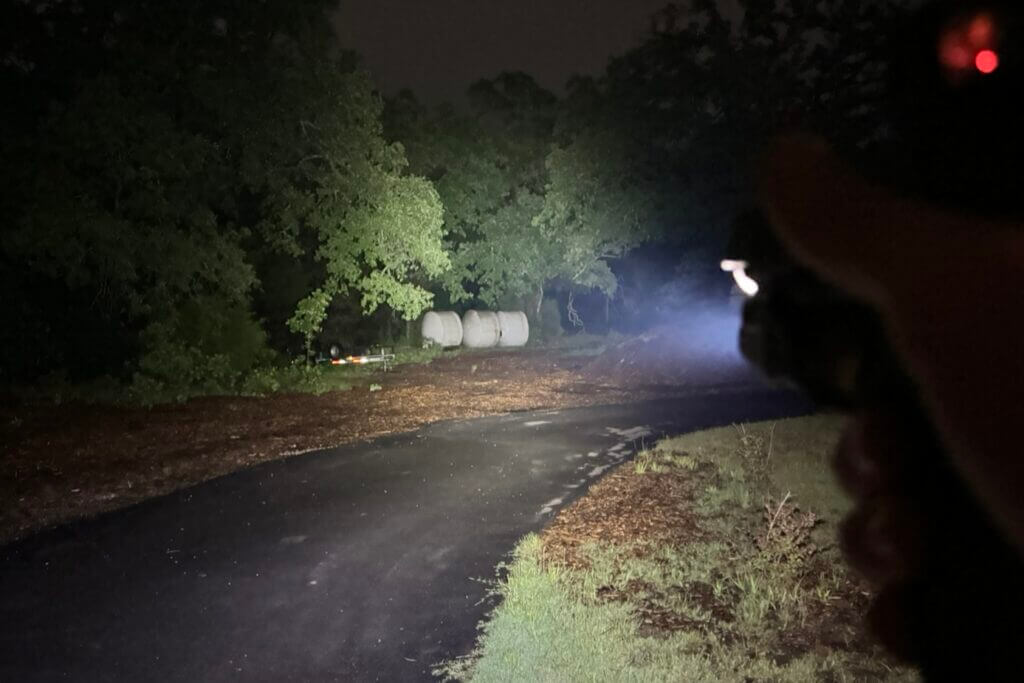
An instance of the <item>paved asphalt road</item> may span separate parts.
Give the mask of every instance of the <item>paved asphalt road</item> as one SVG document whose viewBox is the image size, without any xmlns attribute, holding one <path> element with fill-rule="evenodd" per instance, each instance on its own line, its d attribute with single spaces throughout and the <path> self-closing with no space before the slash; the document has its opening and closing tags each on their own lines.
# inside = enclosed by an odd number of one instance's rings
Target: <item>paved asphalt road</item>
<svg viewBox="0 0 1024 683">
<path fill-rule="evenodd" d="M 471 650 L 478 622 L 488 609 L 483 584 L 521 536 L 540 527 L 610 467 L 629 457 L 642 440 L 735 421 L 799 414 L 807 408 L 799 399 L 783 393 L 716 394 L 634 405 L 530 413 L 434 425 L 415 432 L 273 462 L 99 518 L 67 526 L 0 549 L 0 681 L 384 681 L 429 680 L 432 663 Z"/>
</svg>

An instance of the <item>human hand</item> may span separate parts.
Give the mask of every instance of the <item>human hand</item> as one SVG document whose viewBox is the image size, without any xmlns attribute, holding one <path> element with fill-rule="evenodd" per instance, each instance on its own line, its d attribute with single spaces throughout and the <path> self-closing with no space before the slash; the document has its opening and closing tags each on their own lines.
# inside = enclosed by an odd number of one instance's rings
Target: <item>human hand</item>
<svg viewBox="0 0 1024 683">
<path fill-rule="evenodd" d="M 1017 454 L 1017 428 L 1024 419 L 1024 356 L 1018 348 L 1024 321 L 1018 315 L 1017 284 L 1024 275 L 1024 226 L 963 215 L 897 196 L 862 179 L 816 138 L 790 137 L 775 142 L 761 168 L 759 194 L 761 208 L 796 259 L 851 295 L 871 304 L 881 314 L 891 344 L 918 387 L 930 429 L 920 430 L 893 415 L 867 407 L 851 421 L 835 462 L 840 478 L 859 506 L 843 526 L 843 544 L 849 560 L 880 588 L 873 612 L 876 631 L 893 651 L 915 660 L 955 656 L 947 643 L 966 648 L 965 633 L 977 638 L 980 647 L 1001 639 L 985 616 L 1002 592 L 1018 600 L 1017 582 L 1024 548 L 1024 459 Z M 916 479 L 934 464 L 940 472 L 935 492 L 926 492 Z M 966 582 L 999 584 L 999 575 L 1012 587 L 983 586 L 977 596 Z M 940 443 L 919 445 L 921 432 L 936 431 Z M 1001 651 L 1007 654 L 1022 644 L 1002 636 Z M 928 622 L 943 620 L 962 623 L 942 627 Z M 921 654 L 923 640 L 931 653 Z M 1000 569 L 971 566 L 987 563 Z"/>
<path fill-rule="evenodd" d="M 832 283 L 877 307 L 888 329 L 890 340 L 921 388 L 925 402 L 955 467 L 997 524 L 1020 551 L 1024 551 L 1024 458 L 1018 454 L 1019 428 L 1024 419 L 1024 323 L 1019 288 L 1024 281 L 1024 226 L 956 214 L 919 202 L 902 199 L 864 181 L 815 138 L 791 137 L 779 140 L 770 151 L 762 168 L 759 196 L 763 210 L 794 256 Z"/>
</svg>

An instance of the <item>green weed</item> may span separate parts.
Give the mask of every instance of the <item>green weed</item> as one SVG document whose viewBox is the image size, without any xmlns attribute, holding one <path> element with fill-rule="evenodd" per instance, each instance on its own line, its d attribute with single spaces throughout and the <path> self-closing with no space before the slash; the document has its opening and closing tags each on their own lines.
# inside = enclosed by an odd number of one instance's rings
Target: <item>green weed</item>
<svg viewBox="0 0 1024 683">
<path fill-rule="evenodd" d="M 695 479 L 695 499 L 688 502 L 697 514 L 703 536 L 680 546 L 650 542 L 631 546 L 585 545 L 578 549 L 587 569 L 564 569 L 545 560 L 541 538 L 531 535 L 520 544 L 506 576 L 495 588 L 503 600 L 483 628 L 478 649 L 470 656 L 442 665 L 437 672 L 456 680 L 619 681 L 784 681 L 917 680 L 913 672 L 893 668 L 876 653 L 819 647 L 779 658 L 789 633 L 802 628 L 813 637 L 814 625 L 851 584 L 833 546 L 817 543 L 818 533 L 834 534 L 844 504 L 835 483 L 819 473 L 835 440 L 839 423 L 834 418 L 818 417 L 788 422 L 712 430 L 665 441 L 636 455 L 632 469 L 638 476 L 660 471 Z M 642 614 L 671 614 L 678 626 L 650 638 Z"/>
<path fill-rule="evenodd" d="M 637 453 L 634 459 L 634 469 L 637 474 L 642 475 L 652 470 L 654 463 L 654 454 L 649 451 L 642 451 Z"/>
<path fill-rule="evenodd" d="M 469 655 L 438 665 L 433 672 L 444 680 L 483 683 L 511 681 L 596 681 L 600 683 L 678 681 L 712 682 L 775 681 L 802 683 L 824 680 L 858 680 L 913 681 L 915 677 L 907 671 L 893 670 L 862 656 L 841 651 L 805 654 L 786 661 L 778 660 L 765 648 L 760 636 L 772 614 L 782 614 L 779 607 L 793 603 L 794 595 L 779 591 L 755 577 L 741 584 L 748 614 L 738 619 L 751 627 L 744 637 L 723 639 L 708 624 L 712 616 L 697 605 L 688 612 L 695 626 L 652 638 L 644 634 L 630 602 L 598 600 L 595 589 L 608 585 L 605 581 L 654 580 L 682 586 L 686 580 L 702 574 L 701 567 L 707 560 L 722 561 L 727 548 L 707 546 L 697 550 L 696 556 L 672 551 L 642 561 L 620 553 L 617 562 L 611 549 L 594 549 L 594 566 L 581 577 L 545 561 L 541 539 L 531 534 L 519 543 L 505 579 L 496 584 L 501 603 L 483 626 L 478 649 Z M 667 560 L 679 562 L 672 575 L 662 575 Z M 796 619 L 797 613 L 791 610 L 778 619 Z"/>
</svg>

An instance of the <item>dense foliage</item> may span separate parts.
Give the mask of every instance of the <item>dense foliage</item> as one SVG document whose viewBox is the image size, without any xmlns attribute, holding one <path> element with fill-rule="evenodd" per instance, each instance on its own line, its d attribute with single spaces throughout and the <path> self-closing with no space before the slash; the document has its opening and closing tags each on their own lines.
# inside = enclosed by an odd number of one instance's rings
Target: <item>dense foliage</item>
<svg viewBox="0 0 1024 683">
<path fill-rule="evenodd" d="M 408 92 L 391 101 L 385 118 L 387 135 L 404 143 L 414 171 L 432 179 L 446 208 L 446 229 L 454 266 L 443 282 L 453 301 L 475 299 L 488 306 L 511 297 L 562 290 L 563 297 L 597 291 L 606 303 L 614 296 L 622 319 L 654 301 L 651 284 L 641 271 L 632 283 L 628 256 L 640 245 L 654 243 L 673 255 L 674 267 L 657 275 L 662 282 L 706 275 L 703 263 L 716 263 L 734 216 L 748 199 L 751 157 L 773 132 L 789 126 L 822 131 L 839 145 L 862 149 L 887 135 L 880 101 L 884 85 L 885 29 L 896 20 L 902 3 L 887 1 L 860 3 L 840 2 L 747 3 L 741 20 L 727 21 L 712 0 L 694 0 L 686 12 L 672 4 L 652 17 L 649 36 L 629 52 L 613 59 L 601 77 L 575 77 L 569 82 L 565 99 L 559 102 L 524 74 L 510 73 L 475 84 L 469 91 L 469 112 L 426 109 Z"/>
<path fill-rule="evenodd" d="M 4 378 L 31 378 L 52 367 L 84 376 L 101 372 L 224 388 L 267 357 L 263 331 L 252 314 L 254 296 L 269 304 L 285 295 L 283 305 L 263 306 L 287 317 L 263 323 L 288 328 L 311 343 L 335 297 L 355 298 L 365 314 L 383 305 L 411 319 L 430 305 L 431 293 L 413 281 L 416 276 L 437 277 L 449 267 L 442 243 L 442 206 L 430 182 L 407 173 L 402 147 L 385 142 L 381 133 L 381 100 L 353 57 L 337 49 L 326 17 L 331 3 L 271 1 L 245 11 L 235 3 L 76 2 L 8 5 L 4 19 L 13 40 L 3 68 L 5 137 L 3 182 L 10 200 L 2 206 L 5 298 L 19 308 L 4 337 Z M 298 291 L 274 292 L 261 287 L 259 265 L 295 261 L 304 281 Z"/>
<path fill-rule="evenodd" d="M 306 355 L 324 337 L 353 344 L 401 333 L 400 320 L 411 321 L 432 305 L 522 306 L 548 330 L 552 296 L 572 323 L 583 324 L 572 299 L 589 293 L 632 311 L 651 305 L 650 290 L 668 280 L 692 279 L 721 242 L 746 194 L 749 156 L 770 133 L 789 124 L 817 128 L 854 147 L 885 135 L 879 110 L 881 40 L 897 1 L 748 3 L 741 22 L 727 22 L 712 0 L 694 0 L 686 12 L 670 5 L 653 17 L 649 36 L 596 77 L 575 77 L 561 100 L 523 73 L 504 73 L 471 85 L 464 106 L 429 110 L 408 92 L 384 102 L 355 56 L 338 47 L 329 23 L 329 0 L 159 3 L 143 0 L 16 1 L 0 8 L 0 118 L 3 122 L 0 269 L 6 324 L 0 327 L 0 381 L 28 383 L 56 370 L 77 381 L 105 375 L 149 395 L 241 390 L 270 365 Z M 650 243 L 673 269 L 659 275 L 630 263 L 630 253 Z"/>
</svg>

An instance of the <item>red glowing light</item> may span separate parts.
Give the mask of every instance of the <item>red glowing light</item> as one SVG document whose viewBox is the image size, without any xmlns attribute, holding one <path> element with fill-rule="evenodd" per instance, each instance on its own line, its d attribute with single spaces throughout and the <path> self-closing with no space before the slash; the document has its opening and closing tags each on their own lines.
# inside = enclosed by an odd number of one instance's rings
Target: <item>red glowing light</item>
<svg viewBox="0 0 1024 683">
<path fill-rule="evenodd" d="M 950 36 L 942 43 L 940 57 L 944 65 L 951 69 L 958 70 L 962 70 L 970 67 L 972 59 L 972 54 L 968 47 L 958 41 L 956 36 Z"/>
<path fill-rule="evenodd" d="M 1001 40 L 999 28 L 995 19 L 990 13 L 984 12 L 964 17 L 948 25 L 941 35 L 938 44 L 940 62 L 947 70 L 947 77 L 959 82 L 970 77 L 971 73 L 988 75 L 996 71 L 1000 65 L 998 49 Z"/>
<path fill-rule="evenodd" d="M 982 14 L 977 16 L 972 20 L 967 29 L 967 38 L 971 45 L 975 47 L 987 47 L 992 45 L 995 35 L 995 25 L 991 16 L 987 14 Z"/>
<path fill-rule="evenodd" d="M 996 52 L 992 50 L 982 50 L 975 56 L 975 66 L 982 74 L 991 74 L 999 67 L 999 58 Z"/>
</svg>

